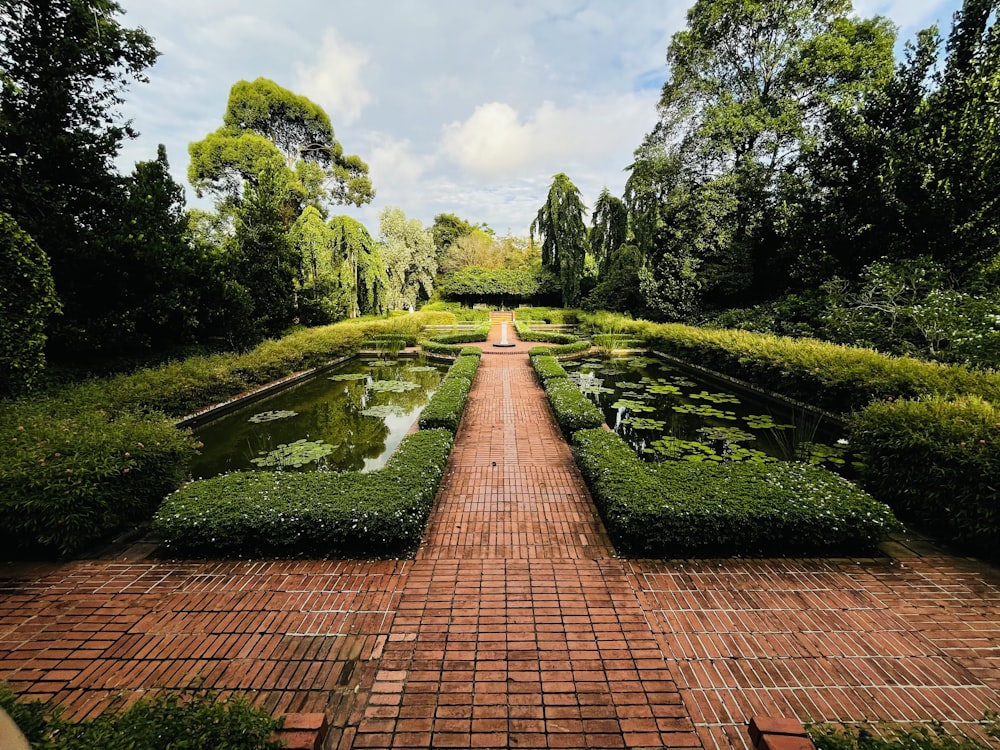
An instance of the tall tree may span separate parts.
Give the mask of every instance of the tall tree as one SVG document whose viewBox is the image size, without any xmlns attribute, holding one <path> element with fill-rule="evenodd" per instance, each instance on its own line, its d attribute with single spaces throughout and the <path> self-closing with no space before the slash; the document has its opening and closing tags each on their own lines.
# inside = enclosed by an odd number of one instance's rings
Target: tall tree
<svg viewBox="0 0 1000 750">
<path fill-rule="evenodd" d="M 578 189 L 563 172 L 554 176 L 545 202 L 529 228 L 533 239 L 536 233 L 542 238 L 541 254 L 543 267 L 552 271 L 559 277 L 562 291 L 563 306 L 574 307 L 579 304 L 581 296 L 581 282 L 588 245 L 587 232 L 584 216 L 586 210 Z"/>
<path fill-rule="evenodd" d="M 328 116 L 317 104 L 264 78 L 259 78 L 252 82 L 238 81 L 231 89 L 221 128 L 189 146 L 190 157 L 189 179 L 199 194 L 208 193 L 225 202 L 238 200 L 245 184 L 253 185 L 262 171 L 280 166 L 285 169 L 290 209 L 295 212 L 286 222 L 291 225 L 304 205 L 350 204 L 361 205 L 370 202 L 374 196 L 367 165 L 357 155 L 346 155 L 342 145 L 336 138 Z"/>
<path fill-rule="evenodd" d="M 667 55 L 670 72 L 660 99 L 660 121 L 645 145 L 677 153 L 681 167 L 677 182 L 692 200 L 705 199 L 707 203 L 694 211 L 711 220 L 694 225 L 713 236 L 698 238 L 687 229 L 689 246 L 701 246 L 709 253 L 700 256 L 703 293 L 711 304 L 742 303 L 765 291 L 767 278 L 773 276 L 774 230 L 771 220 L 778 177 L 812 146 L 825 113 L 834 105 L 857 102 L 873 89 L 883 86 L 892 74 L 893 29 L 886 19 L 861 20 L 849 17 L 850 0 L 697 0 L 689 11 L 687 28 L 673 36 Z"/>
<path fill-rule="evenodd" d="M 142 30 L 121 26 L 122 7 L 111 0 L 5 0 L 0 9 L 0 210 L 9 213 L 49 256 L 57 292 L 64 306 L 53 333 L 61 347 L 91 346 L 85 331 L 91 319 L 102 314 L 109 294 L 103 283 L 114 274 L 117 248 L 108 242 L 117 235 L 123 186 L 113 164 L 124 140 L 136 136 L 129 123 L 121 121 L 117 109 L 130 82 L 146 80 L 144 71 L 158 58 L 151 37 Z"/>
<path fill-rule="evenodd" d="M 334 260 L 339 266 L 338 287 L 346 291 L 350 304 L 349 317 L 371 314 L 379 315 L 388 313 L 389 281 L 385 267 L 380 256 L 379 246 L 360 222 L 348 216 L 334 216 L 329 223 L 334 235 Z"/>
<path fill-rule="evenodd" d="M 471 234 L 476 227 L 452 213 L 442 213 L 435 216 L 431 229 L 435 249 L 439 256 L 444 253 L 458 238 Z"/>
<path fill-rule="evenodd" d="M 628 229 L 628 217 L 627 210 L 623 201 L 612 195 L 605 186 L 594 205 L 590 238 L 590 249 L 602 277 L 607 271 L 614 252 L 626 242 Z"/>
<path fill-rule="evenodd" d="M 420 300 L 427 299 L 433 290 L 433 279 L 438 267 L 433 238 L 418 219 L 408 219 L 400 208 L 386 208 L 380 215 L 380 227 L 381 255 L 386 268 L 390 284 L 389 305 L 391 309 L 414 308 Z"/>
</svg>

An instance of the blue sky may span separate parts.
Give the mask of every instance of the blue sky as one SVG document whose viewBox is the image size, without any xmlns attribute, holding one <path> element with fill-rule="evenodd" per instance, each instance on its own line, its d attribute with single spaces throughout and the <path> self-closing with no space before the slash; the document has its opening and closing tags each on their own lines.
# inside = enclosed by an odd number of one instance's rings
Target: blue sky
<svg viewBox="0 0 1000 750">
<path fill-rule="evenodd" d="M 131 87 L 123 113 L 142 134 L 124 148 L 119 164 L 127 172 L 136 160 L 155 158 L 157 143 L 165 144 L 175 178 L 186 186 L 189 205 L 200 205 L 186 181 L 187 145 L 220 126 L 229 89 L 236 81 L 264 76 L 324 106 L 346 151 L 367 160 L 377 195 L 371 206 L 343 211 L 361 219 L 374 233 L 379 211 L 392 205 L 429 225 L 438 212 L 453 212 L 475 223 L 484 221 L 501 233 L 526 234 L 555 172 L 567 172 L 590 206 L 604 185 L 620 196 L 633 150 L 655 123 L 659 88 L 666 77 L 665 52 L 672 34 L 684 26 L 688 0 L 370 0 L 338 3 L 304 0 L 292 4 L 261 0 L 122 0 L 126 25 L 143 27 L 155 38 L 162 57 L 149 73 L 150 82 Z M 901 42 L 935 21 L 946 32 L 961 0 L 855 0 L 855 11 L 859 16 L 886 15 L 899 27 Z"/>
</svg>

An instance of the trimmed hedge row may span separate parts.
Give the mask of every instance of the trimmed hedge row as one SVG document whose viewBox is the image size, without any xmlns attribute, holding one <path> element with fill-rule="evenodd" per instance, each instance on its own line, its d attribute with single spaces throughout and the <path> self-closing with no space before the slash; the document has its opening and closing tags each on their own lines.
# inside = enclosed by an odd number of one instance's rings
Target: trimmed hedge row
<svg viewBox="0 0 1000 750">
<path fill-rule="evenodd" d="M 851 446 L 860 459 L 863 484 L 872 494 L 943 541 L 953 542 L 970 552 L 996 559 L 1000 526 L 1000 411 L 993 404 L 1000 403 L 1000 373 L 884 355 L 877 352 L 817 341 L 730 330 L 703 329 L 674 324 L 655 324 L 601 312 L 586 318 L 596 327 L 628 332 L 641 338 L 647 346 L 836 412 L 855 412 L 848 417 Z"/>
<path fill-rule="evenodd" d="M 539 356 L 551 356 L 558 357 L 581 353 L 589 351 L 592 347 L 591 341 L 581 340 L 573 343 L 561 345 L 542 347 L 535 347 L 529 350 L 529 357 L 533 358 Z"/>
<path fill-rule="evenodd" d="M 616 547 L 631 554 L 664 557 L 724 554 L 776 555 L 849 553 L 869 550 L 900 525 L 889 509 L 847 481 L 819 467 L 796 463 L 709 465 L 678 461 L 651 464 L 643 462 L 618 435 L 600 428 L 577 431 L 572 438 L 576 459 Z"/>
<path fill-rule="evenodd" d="M 892 357 L 874 351 L 808 339 L 799 339 L 735 330 L 706 329 L 676 324 L 656 324 L 619 318 L 615 324 L 641 340 L 647 347 L 739 378 L 790 397 L 805 401 L 833 412 L 847 413 L 862 408 L 874 400 L 910 398 L 934 394 L 944 396 L 978 395 L 991 400 L 1000 400 L 1000 373 L 969 370 L 965 367 L 920 361 L 909 357 Z M 610 316 L 596 318 L 607 323 Z"/>
<path fill-rule="evenodd" d="M 535 356 L 530 360 L 545 392 L 557 422 L 568 437 L 578 430 L 599 427 L 605 423 L 601 410 L 590 401 L 576 386 L 554 358 L 546 356 Z"/>
<path fill-rule="evenodd" d="M 518 321 L 515 321 L 514 325 L 518 335 L 522 341 L 534 341 L 546 343 L 561 344 L 570 344 L 579 341 L 579 337 L 572 334 L 560 332 L 537 330 L 532 328 L 529 324 Z"/>
<path fill-rule="evenodd" d="M 430 335 L 428 340 L 441 344 L 459 344 L 485 341 L 489 335 L 490 325 L 488 321 L 486 324 L 478 326 L 476 329 L 469 331 L 459 331 L 451 333 L 443 333 Z"/>
<path fill-rule="evenodd" d="M 850 424 L 851 446 L 863 456 L 862 476 L 866 487 L 877 497 L 886 502 L 904 517 L 934 531 L 935 536 L 955 542 L 968 551 L 995 558 L 1000 537 L 1000 408 L 978 397 L 964 397 L 954 400 L 932 397 L 927 399 L 874 403 L 851 417 Z"/>
<path fill-rule="evenodd" d="M 347 472 L 239 472 L 190 483 L 166 498 L 154 518 L 153 527 L 169 551 L 192 556 L 276 556 L 367 557 L 410 553 L 419 542 L 451 449 L 454 436 L 446 429 L 430 429 L 407 435 L 383 469 L 367 473 Z"/>
<path fill-rule="evenodd" d="M 450 313 L 419 313 L 384 319 L 368 319 L 297 331 L 279 340 L 267 341 L 248 353 L 197 357 L 132 374 L 67 386 L 49 395 L 0 403 L 0 542 L 10 554 L 76 554 L 128 524 L 147 519 L 165 494 L 177 488 L 187 473 L 196 446 L 189 432 L 178 430 L 166 415 L 179 416 L 294 372 L 355 353 L 363 341 L 388 335 L 413 340 L 423 325 L 454 320 Z"/>
<path fill-rule="evenodd" d="M 568 374 L 556 358 L 547 354 L 530 357 L 530 361 L 535 372 L 541 383 L 543 384 L 552 378 L 567 378 Z"/>
<path fill-rule="evenodd" d="M 480 360 L 478 356 L 463 356 L 458 358 L 442 381 L 429 402 L 422 411 L 419 420 L 420 430 L 440 428 L 447 429 L 453 433 L 457 431 Z"/>
<path fill-rule="evenodd" d="M 514 319 L 526 322 L 557 324 L 574 324 L 578 322 L 581 314 L 579 310 L 568 308 L 534 307 L 519 307 L 514 310 Z"/>
</svg>

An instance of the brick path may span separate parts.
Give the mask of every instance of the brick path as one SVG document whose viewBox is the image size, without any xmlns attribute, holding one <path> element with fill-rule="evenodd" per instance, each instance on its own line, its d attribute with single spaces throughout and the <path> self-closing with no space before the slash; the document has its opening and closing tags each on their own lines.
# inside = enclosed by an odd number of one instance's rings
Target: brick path
<svg viewBox="0 0 1000 750">
<path fill-rule="evenodd" d="M 0 677 L 22 692 L 59 701 L 75 718 L 98 713 L 116 696 L 126 702 L 149 690 L 203 681 L 206 686 L 243 691 L 274 712 L 325 711 L 332 722 L 327 747 L 746 747 L 744 723 L 751 714 L 794 715 L 804 719 L 944 720 L 969 729 L 987 708 L 1000 708 L 1000 575 L 963 558 L 914 555 L 897 546 L 894 557 L 860 560 L 781 560 L 623 561 L 615 558 L 564 441 L 557 432 L 519 343 L 511 350 L 487 349 L 424 544 L 413 562 L 278 561 L 178 562 L 121 559 L 0 568 Z"/>
</svg>

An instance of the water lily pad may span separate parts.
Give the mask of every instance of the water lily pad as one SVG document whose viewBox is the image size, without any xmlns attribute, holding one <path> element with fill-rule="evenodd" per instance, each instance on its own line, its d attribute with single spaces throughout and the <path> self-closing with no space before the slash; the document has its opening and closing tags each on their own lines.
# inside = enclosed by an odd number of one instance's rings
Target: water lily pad
<svg viewBox="0 0 1000 750">
<path fill-rule="evenodd" d="M 252 423 L 261 423 L 283 419 L 298 415 L 298 412 L 287 410 L 275 410 L 258 413 L 248 418 L 248 421 Z"/>
<path fill-rule="evenodd" d="M 401 393 L 420 388 L 420 384 L 411 381 L 391 380 L 375 380 L 368 386 L 373 392 L 390 392 Z"/>
<path fill-rule="evenodd" d="M 643 391 L 629 391 L 624 391 L 620 394 L 622 398 L 639 400 L 648 400 L 653 397 L 647 392 Z"/>
<path fill-rule="evenodd" d="M 820 465 L 826 463 L 837 465 L 842 465 L 846 463 L 844 456 L 846 452 L 846 447 L 841 445 L 829 445 L 820 443 L 806 442 L 801 444 L 800 450 L 804 455 L 807 462 L 814 465 Z"/>
<path fill-rule="evenodd" d="M 683 388 L 688 388 L 695 387 L 697 384 L 693 381 L 689 379 L 682 376 L 671 376 L 669 379 L 671 382 Z"/>
<path fill-rule="evenodd" d="M 724 441 L 734 443 L 740 443 L 753 441 L 757 438 L 752 434 L 735 427 L 709 426 L 697 429 L 697 432 L 702 435 L 704 439 L 712 441 Z"/>
<path fill-rule="evenodd" d="M 626 359 L 626 363 L 633 368 L 642 368 L 658 362 L 658 360 L 648 357 L 639 356 Z M 661 369 L 667 370 L 669 368 L 661 363 Z"/>
<path fill-rule="evenodd" d="M 368 374 L 364 373 L 346 373 L 344 374 L 332 375 L 327 379 L 334 381 L 353 381 L 368 379 Z"/>
<path fill-rule="evenodd" d="M 273 450 L 269 452 L 263 452 L 259 458 L 250 459 L 256 466 L 280 468 L 285 467 L 298 468 L 321 458 L 333 452 L 336 446 L 320 441 L 309 441 L 305 439 L 301 439 L 289 444 L 280 444 Z"/>
<path fill-rule="evenodd" d="M 366 364 L 369 368 L 384 368 L 396 366 L 398 363 L 398 361 L 393 359 L 386 359 L 384 360 L 367 361 Z"/>
<path fill-rule="evenodd" d="M 624 389 L 629 389 L 640 390 L 644 388 L 646 384 L 643 382 L 639 382 L 625 381 L 621 380 L 616 382 L 616 387 Z"/>
<path fill-rule="evenodd" d="M 736 421 L 737 416 L 734 412 L 721 410 L 706 404 L 701 405 L 685 404 L 680 405 L 675 405 L 671 407 L 674 411 L 684 414 L 689 414 L 709 418 L 713 418 Z"/>
<path fill-rule="evenodd" d="M 437 370 L 434 366 L 424 365 L 413 365 L 405 368 L 407 372 L 431 372 Z"/>
<path fill-rule="evenodd" d="M 402 416 L 405 412 L 401 408 L 390 405 L 378 405 L 363 409 L 360 413 L 365 416 L 383 419 L 394 416 Z"/>
<path fill-rule="evenodd" d="M 748 415 L 743 418 L 747 426 L 751 429 L 775 429 L 779 430 L 792 429 L 796 426 L 792 424 L 782 424 L 776 423 L 771 415 Z"/>
<path fill-rule="evenodd" d="M 649 418 L 630 416 L 621 421 L 626 424 L 633 430 L 647 430 L 658 431 L 664 429 L 666 422 L 662 420 L 658 420 Z"/>
<path fill-rule="evenodd" d="M 610 408 L 624 408 L 634 412 L 651 412 L 655 411 L 654 407 L 648 405 L 639 401 L 622 398 L 613 403 Z"/>
<path fill-rule="evenodd" d="M 653 385 L 648 386 L 648 393 L 659 395 L 678 395 L 681 393 L 681 389 L 677 385 L 664 383 L 660 383 Z"/>
<path fill-rule="evenodd" d="M 736 404 L 740 403 L 740 399 L 734 395 L 729 393 L 712 393 L 702 390 L 701 392 L 690 394 L 690 398 L 706 400 L 713 403 L 732 403 Z"/>
<path fill-rule="evenodd" d="M 695 441 L 687 441 L 671 436 L 666 436 L 652 442 L 644 452 L 666 459 L 675 460 L 712 461 L 721 462 L 724 458 L 717 454 L 711 447 Z"/>
</svg>

